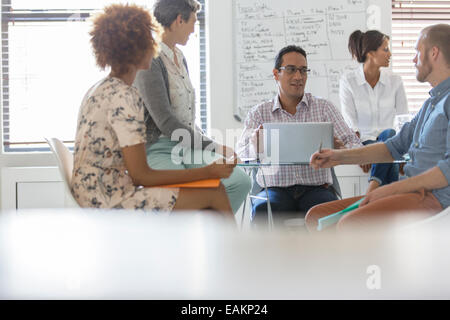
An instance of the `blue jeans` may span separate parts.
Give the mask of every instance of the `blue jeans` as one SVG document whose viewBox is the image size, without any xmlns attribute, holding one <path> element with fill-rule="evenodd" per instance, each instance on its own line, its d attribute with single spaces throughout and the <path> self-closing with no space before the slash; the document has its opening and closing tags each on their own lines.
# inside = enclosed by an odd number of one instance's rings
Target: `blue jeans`
<svg viewBox="0 0 450 320">
<path fill-rule="evenodd" d="M 399 164 L 389 163 L 382 163 L 380 164 L 373 164 L 371 170 L 369 181 L 373 180 L 377 181 L 380 185 L 385 185 L 399 180 Z M 395 130 L 391 129 L 386 129 L 378 136 L 376 141 L 372 140 L 368 140 L 363 142 L 364 145 L 372 144 L 378 142 L 383 142 L 396 135 Z"/>
<path fill-rule="evenodd" d="M 304 218 L 309 209 L 318 204 L 324 203 L 330 201 L 338 200 L 333 188 L 324 186 L 312 186 L 294 185 L 296 186 L 284 187 L 269 187 L 268 190 L 273 216 L 274 224 L 278 224 L 285 219 L 296 218 Z M 268 221 L 267 208 L 267 201 L 260 199 L 254 199 L 252 205 L 252 224 L 259 226 L 266 226 Z M 265 190 L 260 191 L 257 196 L 266 198 L 266 194 Z"/>
</svg>

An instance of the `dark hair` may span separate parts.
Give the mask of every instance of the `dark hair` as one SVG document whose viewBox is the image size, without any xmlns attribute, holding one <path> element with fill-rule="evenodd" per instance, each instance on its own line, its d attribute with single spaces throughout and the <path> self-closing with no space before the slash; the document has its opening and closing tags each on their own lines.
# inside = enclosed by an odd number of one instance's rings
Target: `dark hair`
<svg viewBox="0 0 450 320">
<path fill-rule="evenodd" d="M 450 25 L 446 24 L 438 24 L 427 27 L 422 32 L 425 46 L 427 50 L 435 46 L 439 48 L 442 53 L 447 64 L 450 65 Z"/>
<path fill-rule="evenodd" d="M 104 12 L 96 16 L 93 22 L 93 27 L 89 33 L 91 37 L 91 42 L 96 60 L 98 66 L 103 69 L 107 66 L 116 67 L 119 74 L 126 73 L 129 69 L 130 65 L 135 65 L 140 62 L 150 49 L 154 56 L 157 52 L 158 45 L 152 33 L 158 34 L 159 28 L 152 18 L 148 11 L 143 8 L 133 5 L 114 4 L 104 8 Z"/>
<path fill-rule="evenodd" d="M 385 39 L 389 40 L 389 36 L 386 35 L 376 30 L 370 30 L 364 33 L 360 30 L 356 30 L 350 35 L 348 45 L 348 49 L 354 59 L 355 57 L 357 61 L 361 63 L 365 62 L 368 52 L 372 51 L 376 51 L 382 44 Z"/>
<path fill-rule="evenodd" d="M 281 49 L 278 53 L 275 59 L 275 64 L 274 68 L 277 69 L 279 69 L 280 68 L 282 63 L 282 59 L 284 55 L 290 52 L 296 52 L 304 56 L 306 60 L 306 53 L 301 47 L 294 45 L 290 45 Z"/>
<path fill-rule="evenodd" d="M 189 20 L 191 13 L 199 11 L 201 9 L 201 5 L 198 1 L 194 0 L 157 0 L 154 6 L 153 13 L 157 21 L 164 27 L 169 28 L 176 19 L 181 14 L 182 19 L 187 22 Z"/>
</svg>

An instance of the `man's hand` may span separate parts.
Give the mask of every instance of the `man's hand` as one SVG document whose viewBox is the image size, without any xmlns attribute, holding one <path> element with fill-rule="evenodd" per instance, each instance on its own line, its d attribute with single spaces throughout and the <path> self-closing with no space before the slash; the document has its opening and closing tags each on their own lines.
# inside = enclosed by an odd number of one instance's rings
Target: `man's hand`
<svg viewBox="0 0 450 320">
<path fill-rule="evenodd" d="M 368 173 L 370 171 L 372 164 L 362 164 L 364 165 L 360 165 L 360 166 L 364 173 Z"/>
<path fill-rule="evenodd" d="M 329 149 L 322 149 L 320 152 L 318 151 L 313 154 L 310 159 L 310 166 L 315 169 L 324 168 L 330 168 L 340 164 L 339 150 Z"/>
<path fill-rule="evenodd" d="M 343 141 L 336 137 L 334 137 L 334 149 L 344 149 L 346 148 L 344 143 L 343 142 Z"/>
<path fill-rule="evenodd" d="M 404 167 L 406 163 L 400 163 L 399 167 L 399 171 L 400 175 L 405 175 L 404 168 Z"/>
<path fill-rule="evenodd" d="M 392 183 L 387 185 L 379 187 L 368 193 L 367 194 L 362 202 L 361 201 L 360 207 L 361 207 L 370 203 L 371 202 L 381 199 L 388 196 L 394 195 L 400 193 L 398 190 L 396 183 Z"/>
<path fill-rule="evenodd" d="M 264 152 L 263 133 L 263 125 L 261 125 L 256 129 L 254 130 L 251 136 L 250 141 L 253 146 L 254 150 L 256 150 L 257 153 L 262 153 Z"/>
</svg>

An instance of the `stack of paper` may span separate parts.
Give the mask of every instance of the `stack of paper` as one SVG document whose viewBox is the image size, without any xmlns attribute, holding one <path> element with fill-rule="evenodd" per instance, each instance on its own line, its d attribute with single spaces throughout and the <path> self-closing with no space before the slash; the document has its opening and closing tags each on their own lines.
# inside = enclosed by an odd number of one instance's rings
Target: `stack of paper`
<svg viewBox="0 0 450 320">
<path fill-rule="evenodd" d="M 191 182 L 176 184 L 164 185 L 160 186 L 156 186 L 154 187 L 173 188 L 215 188 L 219 186 L 220 180 L 221 179 L 205 179 L 203 180 L 199 180 Z"/>
</svg>

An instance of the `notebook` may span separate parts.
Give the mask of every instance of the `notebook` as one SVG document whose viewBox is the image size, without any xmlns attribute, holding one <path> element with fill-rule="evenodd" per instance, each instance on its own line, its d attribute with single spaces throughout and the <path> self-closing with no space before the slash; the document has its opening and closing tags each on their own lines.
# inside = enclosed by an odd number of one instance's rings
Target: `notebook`
<svg viewBox="0 0 450 320">
<path fill-rule="evenodd" d="M 165 185 L 156 186 L 154 187 L 165 188 L 216 188 L 218 187 L 220 183 L 220 179 L 206 179 L 202 180 L 199 180 L 191 182 L 175 184 Z"/>
<path fill-rule="evenodd" d="M 337 223 L 345 214 L 358 208 L 360 204 L 364 199 L 365 198 L 363 198 L 359 200 L 340 211 L 321 218 L 318 221 L 318 223 L 317 230 L 320 231 L 332 225 Z"/>
<path fill-rule="evenodd" d="M 290 123 L 264 123 L 264 162 L 277 163 L 290 163 L 309 164 L 310 158 L 313 153 L 319 150 L 319 147 L 326 148 L 333 148 L 333 123 L 329 122 L 292 122 Z"/>
</svg>

